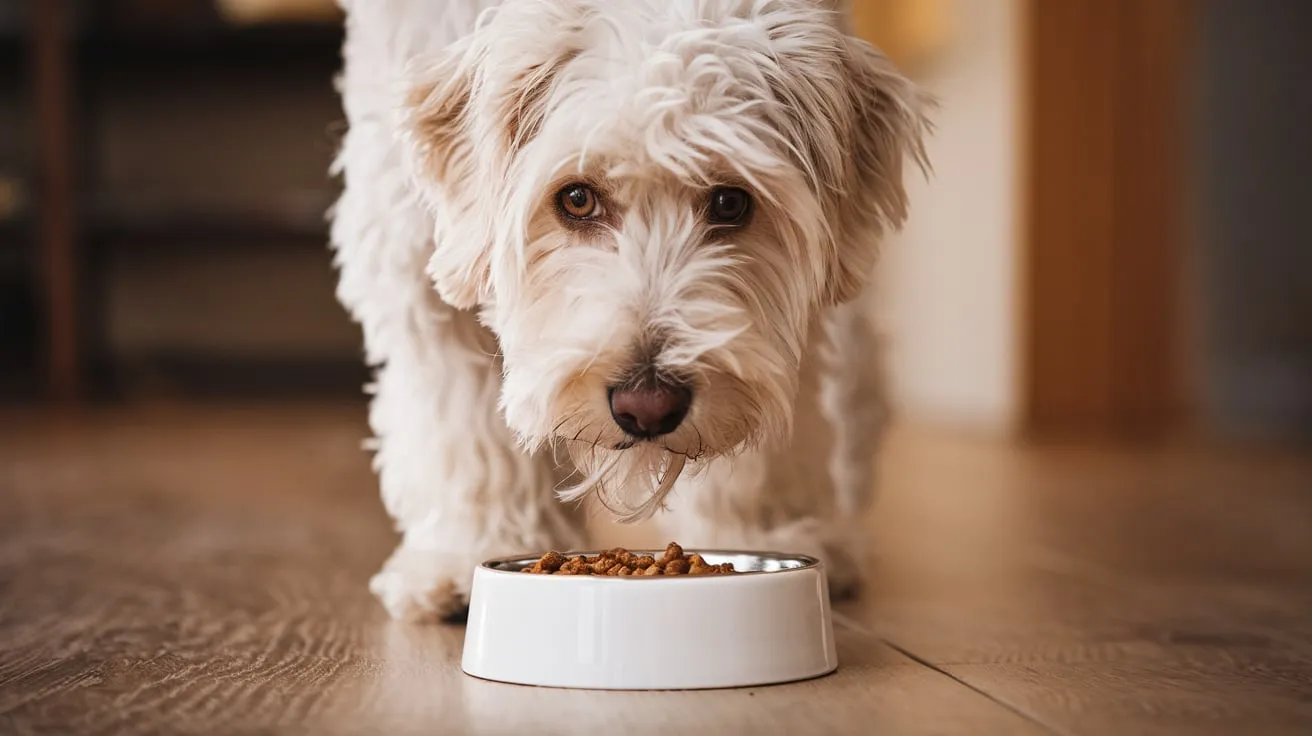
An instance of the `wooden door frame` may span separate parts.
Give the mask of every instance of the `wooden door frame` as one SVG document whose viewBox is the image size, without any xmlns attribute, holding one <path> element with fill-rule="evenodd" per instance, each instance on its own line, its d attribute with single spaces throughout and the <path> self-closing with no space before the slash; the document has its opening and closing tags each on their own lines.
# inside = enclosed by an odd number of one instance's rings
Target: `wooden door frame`
<svg viewBox="0 0 1312 736">
<path fill-rule="evenodd" d="M 1186 84 L 1194 13 L 1191 0 L 1025 0 L 1025 167 L 1023 274 L 1022 426 L 1030 434 L 1072 431 L 1123 434 L 1178 429 L 1188 415 L 1187 362 L 1183 358 L 1188 328 L 1181 305 L 1184 273 L 1183 223 Z"/>
<path fill-rule="evenodd" d="M 80 296 L 81 261 L 77 241 L 77 212 L 74 143 L 74 98 L 73 8 L 69 0 L 44 0 L 31 4 L 31 77 L 37 132 L 38 190 L 37 252 L 35 280 L 42 298 L 45 338 L 46 387 L 53 399 L 64 404 L 76 401 L 83 396 L 83 358 L 80 346 L 82 308 Z"/>
</svg>

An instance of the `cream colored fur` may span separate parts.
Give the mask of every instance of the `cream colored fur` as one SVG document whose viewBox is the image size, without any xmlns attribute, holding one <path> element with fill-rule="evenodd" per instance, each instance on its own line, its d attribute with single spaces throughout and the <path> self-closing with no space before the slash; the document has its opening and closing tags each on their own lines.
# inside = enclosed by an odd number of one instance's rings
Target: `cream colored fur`
<svg viewBox="0 0 1312 736">
<path fill-rule="evenodd" d="M 346 185 L 332 221 L 341 300 L 363 327 L 368 362 L 378 368 L 370 415 L 383 500 L 403 538 L 371 587 L 394 617 L 412 620 L 440 619 L 462 607 L 475 563 L 490 556 L 585 546 L 572 501 L 593 494 L 624 521 L 656 514 L 685 545 L 797 551 L 824 558 L 837 590 L 857 585 L 861 518 L 871 502 L 873 461 L 885 416 L 877 347 L 866 290 L 881 236 L 904 221 L 903 158 L 923 164 L 924 99 L 875 49 L 848 36 L 844 14 L 813 0 L 349 0 L 341 89 L 349 129 L 337 164 Z M 692 409 L 675 432 L 637 443 L 610 419 L 606 389 L 640 364 L 693 386 Z M 606 224 L 574 228 L 552 205 L 554 192 L 578 180 L 606 194 Z M 706 192 L 725 184 L 749 190 L 757 206 L 747 226 L 727 230 L 706 223 Z"/>
</svg>

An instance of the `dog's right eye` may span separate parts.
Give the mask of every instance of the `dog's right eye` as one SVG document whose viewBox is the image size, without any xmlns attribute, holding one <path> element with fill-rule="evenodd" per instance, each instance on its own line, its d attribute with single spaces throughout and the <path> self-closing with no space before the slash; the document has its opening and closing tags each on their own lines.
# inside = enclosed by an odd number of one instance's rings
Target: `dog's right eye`
<svg viewBox="0 0 1312 736">
<path fill-rule="evenodd" d="M 557 204 L 561 212 L 569 218 L 579 220 L 589 220 L 594 219 L 600 215 L 601 210 L 596 192 L 589 186 L 577 183 L 568 185 L 559 191 L 557 195 Z"/>
<path fill-rule="evenodd" d="M 717 225 L 740 226 L 746 223 L 751 214 L 752 208 L 752 200 L 750 194 L 741 188 L 733 187 L 719 187 L 711 192 L 707 214 L 710 222 Z"/>
</svg>

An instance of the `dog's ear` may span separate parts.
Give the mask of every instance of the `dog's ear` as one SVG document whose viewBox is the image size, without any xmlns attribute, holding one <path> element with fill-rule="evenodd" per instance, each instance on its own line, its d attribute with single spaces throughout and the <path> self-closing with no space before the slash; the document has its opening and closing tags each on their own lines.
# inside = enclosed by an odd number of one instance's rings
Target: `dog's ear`
<svg viewBox="0 0 1312 736">
<path fill-rule="evenodd" d="M 494 52 L 489 29 L 480 28 L 436 58 L 417 62 L 402 105 L 401 134 L 406 144 L 407 162 L 435 218 L 434 249 L 428 269 L 441 298 L 456 307 L 467 309 L 486 303 L 491 295 L 493 269 L 505 192 L 514 157 L 537 135 L 545 116 L 546 99 L 557 71 L 577 52 L 560 45 L 533 53 L 508 54 L 505 48 Z"/>
<path fill-rule="evenodd" d="M 434 250 L 427 268 L 441 299 L 460 309 L 472 308 L 486 299 L 489 287 L 493 221 L 484 208 L 495 196 L 495 185 L 481 174 L 482 167 L 476 141 L 471 134 L 475 76 L 483 51 L 470 38 L 436 58 L 416 61 L 402 105 L 400 132 L 405 145 L 405 161 L 435 219 Z"/>
<path fill-rule="evenodd" d="M 909 210 L 903 181 L 904 163 L 909 159 L 925 173 L 930 171 L 923 140 L 932 128 L 925 113 L 936 103 L 901 74 L 881 52 L 862 40 L 847 36 L 844 58 L 844 70 L 849 98 L 845 106 L 851 117 L 840 133 L 843 145 L 837 191 L 830 196 L 829 208 L 837 253 L 829 272 L 826 294 L 831 303 L 847 302 L 861 293 L 873 274 L 880 238 L 903 227 Z"/>
</svg>

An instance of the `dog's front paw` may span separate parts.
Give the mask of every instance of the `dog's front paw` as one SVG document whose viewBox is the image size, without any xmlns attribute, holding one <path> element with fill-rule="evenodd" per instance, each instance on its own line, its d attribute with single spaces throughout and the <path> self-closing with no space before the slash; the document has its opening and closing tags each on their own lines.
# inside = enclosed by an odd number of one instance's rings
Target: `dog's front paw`
<svg viewBox="0 0 1312 736">
<path fill-rule="evenodd" d="M 456 620 L 467 610 L 469 592 L 476 561 L 466 555 L 409 548 L 402 545 L 393 554 L 381 571 L 370 580 L 370 589 L 394 619 L 414 623 L 432 623 Z"/>
</svg>

